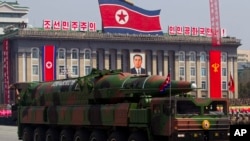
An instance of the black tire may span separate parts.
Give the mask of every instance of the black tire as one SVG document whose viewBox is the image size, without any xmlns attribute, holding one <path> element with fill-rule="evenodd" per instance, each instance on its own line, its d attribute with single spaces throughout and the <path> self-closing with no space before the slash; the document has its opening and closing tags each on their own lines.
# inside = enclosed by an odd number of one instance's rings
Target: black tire
<svg viewBox="0 0 250 141">
<path fill-rule="evenodd" d="M 45 139 L 45 132 L 43 128 L 39 128 L 39 127 L 35 129 L 33 137 L 33 141 L 44 141 Z"/>
<path fill-rule="evenodd" d="M 90 136 L 89 141 L 107 141 L 107 137 L 104 132 L 100 131 L 93 131 Z"/>
<path fill-rule="evenodd" d="M 33 129 L 29 127 L 25 127 L 23 131 L 22 137 L 23 141 L 33 141 Z"/>
<path fill-rule="evenodd" d="M 87 131 L 82 130 L 78 130 L 78 132 L 77 130 L 74 136 L 74 141 L 88 141 L 90 136 L 89 132 Z"/>
<path fill-rule="evenodd" d="M 71 130 L 69 129 L 63 129 L 60 134 L 60 141 L 73 141 L 73 134 Z"/>
<path fill-rule="evenodd" d="M 59 141 L 59 136 L 58 132 L 54 129 L 48 129 L 46 132 L 46 136 L 45 141 Z"/>
<path fill-rule="evenodd" d="M 135 132 L 133 133 L 129 136 L 129 137 L 128 141 L 148 141 L 147 135 L 141 132 Z"/>
<path fill-rule="evenodd" d="M 124 133 L 117 131 L 114 132 L 109 136 L 108 141 L 127 141 L 127 137 Z"/>
</svg>

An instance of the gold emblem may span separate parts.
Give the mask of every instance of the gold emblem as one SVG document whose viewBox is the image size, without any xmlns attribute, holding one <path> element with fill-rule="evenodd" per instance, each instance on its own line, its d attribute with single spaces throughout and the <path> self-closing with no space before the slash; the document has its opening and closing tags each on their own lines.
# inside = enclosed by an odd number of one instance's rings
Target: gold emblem
<svg viewBox="0 0 250 141">
<path fill-rule="evenodd" d="M 210 122 L 207 120 L 203 120 L 202 124 L 202 128 L 206 130 L 208 130 L 210 127 Z"/>
<path fill-rule="evenodd" d="M 215 64 L 212 64 L 212 69 L 213 67 L 214 72 L 218 72 L 218 68 L 221 66 L 217 63 L 213 63 Z"/>
</svg>

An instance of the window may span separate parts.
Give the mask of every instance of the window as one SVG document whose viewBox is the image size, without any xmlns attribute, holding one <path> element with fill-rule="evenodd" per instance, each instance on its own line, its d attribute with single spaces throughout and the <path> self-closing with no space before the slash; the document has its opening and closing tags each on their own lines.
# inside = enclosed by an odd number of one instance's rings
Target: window
<svg viewBox="0 0 250 141">
<path fill-rule="evenodd" d="M 65 71 L 65 66 L 59 66 L 59 74 L 64 75 L 66 72 L 65 73 L 66 69 Z"/>
<path fill-rule="evenodd" d="M 194 61 L 192 62 L 196 61 L 196 57 L 195 53 L 191 52 L 193 53 L 190 53 L 190 61 Z"/>
<path fill-rule="evenodd" d="M 179 71 L 180 75 L 180 76 L 184 76 L 185 72 L 184 74 L 184 67 L 180 67 L 180 73 Z"/>
<path fill-rule="evenodd" d="M 206 68 L 201 68 L 201 76 L 206 76 L 207 75 L 207 71 Z"/>
<path fill-rule="evenodd" d="M 179 61 L 185 61 L 185 54 L 182 52 L 180 52 L 179 55 Z"/>
<path fill-rule="evenodd" d="M 201 83 L 201 87 L 202 89 L 206 89 L 206 81 L 202 81 Z"/>
<path fill-rule="evenodd" d="M 85 59 L 90 59 L 91 57 L 90 51 L 88 50 L 86 50 L 85 53 Z"/>
<path fill-rule="evenodd" d="M 177 114 L 197 114 L 197 115 L 201 113 L 201 109 L 199 105 L 198 107 L 193 101 L 177 101 L 177 105 L 176 103 L 177 107 L 176 110 Z"/>
<path fill-rule="evenodd" d="M 221 59 L 222 62 L 227 62 L 227 58 L 226 54 L 222 54 Z"/>
<path fill-rule="evenodd" d="M 213 100 L 208 106 L 205 106 L 203 110 L 205 115 L 211 115 L 216 116 L 214 115 L 218 116 L 225 115 L 225 114 L 227 110 L 227 102 L 225 101 L 217 101 Z"/>
<path fill-rule="evenodd" d="M 76 49 L 72 49 L 71 54 L 71 58 L 74 59 L 78 59 L 78 51 Z"/>
<path fill-rule="evenodd" d="M 38 75 L 39 74 L 38 71 L 39 73 L 38 69 L 38 65 L 32 65 L 32 74 L 34 75 Z"/>
<path fill-rule="evenodd" d="M 226 90 L 227 89 L 227 85 L 226 81 L 223 81 L 222 84 L 222 90 Z"/>
<path fill-rule="evenodd" d="M 222 68 L 222 76 L 227 76 L 227 69 L 226 68 Z"/>
<path fill-rule="evenodd" d="M 89 66 L 85 66 L 85 75 L 87 75 L 91 73 L 91 67 Z"/>
<path fill-rule="evenodd" d="M 200 61 L 203 62 L 207 61 L 206 60 L 206 54 L 205 53 L 201 53 L 200 57 Z"/>
<path fill-rule="evenodd" d="M 32 48 L 32 50 L 31 55 L 32 59 L 38 59 L 39 57 L 39 52 L 38 48 Z"/>
<path fill-rule="evenodd" d="M 72 66 L 72 75 L 78 75 L 78 66 Z"/>
<path fill-rule="evenodd" d="M 59 49 L 58 54 L 58 58 L 61 59 L 65 59 L 65 50 L 63 49 Z"/>
<path fill-rule="evenodd" d="M 194 67 L 191 67 L 190 74 L 191 72 L 191 76 L 196 76 L 196 71 Z"/>
</svg>

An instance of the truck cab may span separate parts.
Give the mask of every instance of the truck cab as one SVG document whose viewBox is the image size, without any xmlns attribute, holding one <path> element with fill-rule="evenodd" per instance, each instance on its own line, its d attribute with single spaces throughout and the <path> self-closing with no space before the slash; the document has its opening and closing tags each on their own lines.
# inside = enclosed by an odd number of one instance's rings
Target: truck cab
<svg viewBox="0 0 250 141">
<path fill-rule="evenodd" d="M 228 107 L 229 107 L 227 99 L 220 99 L 202 98 L 180 97 L 176 97 L 158 98 L 152 98 L 151 105 L 151 111 L 152 119 L 151 125 L 153 134 L 159 137 L 159 138 L 163 137 L 167 137 L 171 140 L 177 141 L 186 140 L 200 140 L 204 141 L 215 140 L 229 140 L 229 133 L 230 121 L 228 117 Z"/>
</svg>

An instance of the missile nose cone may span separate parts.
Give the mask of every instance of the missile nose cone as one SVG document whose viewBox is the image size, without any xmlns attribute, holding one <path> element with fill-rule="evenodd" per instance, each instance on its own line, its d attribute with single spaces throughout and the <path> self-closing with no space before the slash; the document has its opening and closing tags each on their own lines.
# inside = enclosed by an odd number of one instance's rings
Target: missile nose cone
<svg viewBox="0 0 250 141">
<path fill-rule="evenodd" d="M 193 84 L 192 82 L 191 87 L 193 89 L 197 88 L 197 86 L 194 82 Z"/>
</svg>

